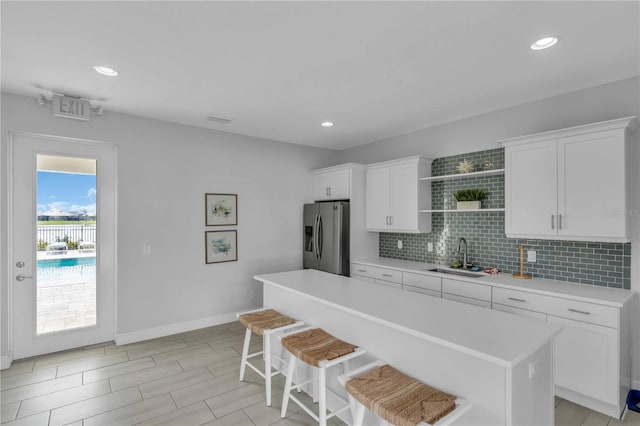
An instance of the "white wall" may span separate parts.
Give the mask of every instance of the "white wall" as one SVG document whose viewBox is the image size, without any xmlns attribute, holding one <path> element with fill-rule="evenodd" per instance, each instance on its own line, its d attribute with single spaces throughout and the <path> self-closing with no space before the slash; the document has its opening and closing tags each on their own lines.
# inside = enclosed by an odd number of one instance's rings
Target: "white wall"
<svg viewBox="0 0 640 426">
<path fill-rule="evenodd" d="M 640 119 L 640 77 L 635 77 L 495 111 L 422 130 L 408 134 L 339 152 L 341 162 L 350 161 L 364 164 L 419 154 L 434 158 L 500 147 L 496 142 L 501 139 L 563 128 L 635 115 Z M 632 216 L 634 235 L 632 242 L 631 289 L 640 293 L 640 195 L 640 128 L 632 135 L 635 141 L 632 174 L 633 187 Z M 640 295 L 636 294 L 636 315 L 633 327 L 634 339 L 633 353 L 635 388 L 640 390 L 640 314 Z"/>
<path fill-rule="evenodd" d="M 11 269 L 7 269 L 10 259 L 6 259 L 7 211 L 7 135 L 12 130 L 109 142 L 118 146 L 118 169 L 118 335 L 183 322 L 206 319 L 261 304 L 261 286 L 251 278 L 254 274 L 300 268 L 302 263 L 301 248 L 302 204 L 311 200 L 309 170 L 335 163 L 335 151 L 299 146 L 109 112 L 101 117 L 94 116 L 90 123 L 52 117 L 48 108 L 37 106 L 34 99 L 3 93 L 1 106 L 2 134 L 0 157 L 2 190 L 0 233 L 2 240 L 0 247 L 1 271 L 1 355 L 8 355 L 7 288 Z M 238 244 L 239 262 L 206 265 L 204 259 L 204 230 L 204 216 L 204 192 L 239 193 Z M 152 245 L 151 256 L 143 256 L 142 245 Z"/>
</svg>

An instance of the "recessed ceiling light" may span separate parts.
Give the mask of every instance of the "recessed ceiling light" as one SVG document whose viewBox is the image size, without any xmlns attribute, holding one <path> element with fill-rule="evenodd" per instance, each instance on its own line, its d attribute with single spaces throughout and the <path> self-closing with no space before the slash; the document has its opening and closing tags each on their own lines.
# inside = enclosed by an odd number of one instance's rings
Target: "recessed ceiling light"
<svg viewBox="0 0 640 426">
<path fill-rule="evenodd" d="M 326 127 L 330 127 L 334 126 L 334 123 L 329 121 L 326 121 L 321 123 L 321 126 Z"/>
<path fill-rule="evenodd" d="M 541 50 L 546 49 L 553 46 L 558 42 L 558 38 L 554 36 L 548 36 L 550 37 L 545 37 L 538 40 L 531 44 L 530 48 L 533 50 Z"/>
<path fill-rule="evenodd" d="M 94 70 L 99 73 L 106 76 L 114 77 L 119 75 L 118 71 L 112 68 L 107 66 L 98 65 L 93 67 Z"/>
</svg>

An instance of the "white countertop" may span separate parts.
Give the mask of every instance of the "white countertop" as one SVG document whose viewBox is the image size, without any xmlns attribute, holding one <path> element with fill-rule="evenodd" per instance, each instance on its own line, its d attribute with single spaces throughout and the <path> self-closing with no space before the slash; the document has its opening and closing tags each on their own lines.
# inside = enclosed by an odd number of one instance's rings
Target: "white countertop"
<svg viewBox="0 0 640 426">
<path fill-rule="evenodd" d="M 536 278 L 528 280 L 516 279 L 509 274 L 501 274 L 493 275 L 481 273 L 485 275 L 479 278 L 468 277 L 431 272 L 425 269 L 441 268 L 448 269 L 446 266 L 419 262 L 387 258 L 371 258 L 360 260 L 352 260 L 352 262 L 371 266 L 375 266 L 427 275 L 432 275 L 462 281 L 487 284 L 492 286 L 519 290 L 558 297 L 565 297 L 569 299 L 621 308 L 633 295 L 633 291 L 611 288 L 568 282 Z"/>
<path fill-rule="evenodd" d="M 273 285 L 294 292 L 304 294 L 314 300 L 418 337 L 508 368 L 513 366 L 553 339 L 562 329 L 560 325 L 447 300 L 369 283 L 351 278 L 308 269 L 254 276 L 266 285 Z"/>
</svg>

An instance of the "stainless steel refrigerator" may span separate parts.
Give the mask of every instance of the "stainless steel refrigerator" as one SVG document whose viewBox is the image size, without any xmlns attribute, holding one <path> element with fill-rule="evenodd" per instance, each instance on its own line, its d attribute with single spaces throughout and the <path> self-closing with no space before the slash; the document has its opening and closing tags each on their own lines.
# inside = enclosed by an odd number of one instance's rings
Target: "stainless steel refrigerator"
<svg viewBox="0 0 640 426">
<path fill-rule="evenodd" d="M 349 203 L 344 201 L 337 202 L 319 202 L 304 205 L 303 228 L 304 247 L 303 256 L 303 268 L 308 269 L 314 269 L 342 275 L 349 276 L 349 222 Z"/>
</svg>

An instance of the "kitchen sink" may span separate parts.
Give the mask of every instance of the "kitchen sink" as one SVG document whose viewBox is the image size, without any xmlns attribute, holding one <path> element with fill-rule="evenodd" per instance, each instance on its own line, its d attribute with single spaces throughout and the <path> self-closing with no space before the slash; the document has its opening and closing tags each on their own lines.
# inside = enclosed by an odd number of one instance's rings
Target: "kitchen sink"
<svg viewBox="0 0 640 426">
<path fill-rule="evenodd" d="M 458 270 L 439 268 L 434 268 L 432 269 L 425 269 L 425 271 L 441 273 L 455 275 L 468 277 L 475 278 L 479 278 L 485 275 L 481 273 L 476 273 L 468 271 Z"/>
</svg>

